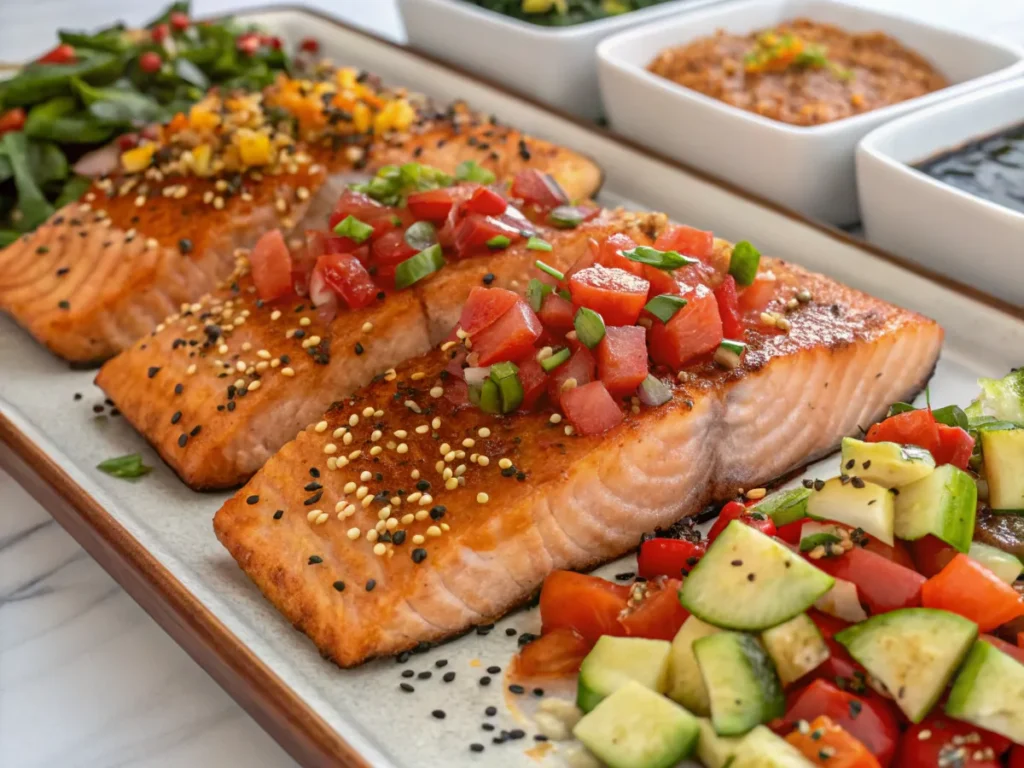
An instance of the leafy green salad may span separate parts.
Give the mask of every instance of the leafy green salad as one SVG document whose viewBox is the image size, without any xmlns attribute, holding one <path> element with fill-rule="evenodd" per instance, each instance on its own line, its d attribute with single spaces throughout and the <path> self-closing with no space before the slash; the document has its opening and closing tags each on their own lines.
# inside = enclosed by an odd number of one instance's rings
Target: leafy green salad
<svg viewBox="0 0 1024 768">
<path fill-rule="evenodd" d="M 466 0 L 474 5 L 518 19 L 545 26 L 566 26 L 584 23 L 651 7 L 669 0 Z"/>
</svg>

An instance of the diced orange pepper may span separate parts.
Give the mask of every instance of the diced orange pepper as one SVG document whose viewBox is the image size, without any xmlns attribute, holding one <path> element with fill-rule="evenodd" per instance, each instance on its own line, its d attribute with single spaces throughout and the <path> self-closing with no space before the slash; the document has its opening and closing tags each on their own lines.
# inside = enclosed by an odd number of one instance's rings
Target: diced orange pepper
<svg viewBox="0 0 1024 768">
<path fill-rule="evenodd" d="M 804 729 L 798 728 L 784 738 L 787 742 L 798 749 L 810 762 L 817 766 L 826 766 L 830 768 L 880 768 L 879 762 L 866 746 L 826 716 L 819 716 Z"/>
</svg>

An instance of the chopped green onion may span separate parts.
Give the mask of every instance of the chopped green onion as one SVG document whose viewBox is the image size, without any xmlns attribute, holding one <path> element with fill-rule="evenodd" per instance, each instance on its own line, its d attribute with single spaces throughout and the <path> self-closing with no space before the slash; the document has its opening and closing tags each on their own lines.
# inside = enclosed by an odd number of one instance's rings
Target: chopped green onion
<svg viewBox="0 0 1024 768">
<path fill-rule="evenodd" d="M 714 358 L 715 362 L 730 370 L 737 368 L 741 363 L 746 347 L 744 343 L 738 341 L 727 339 L 723 339 L 715 353 Z"/>
<path fill-rule="evenodd" d="M 582 306 L 577 312 L 574 319 L 574 325 L 579 341 L 591 349 L 597 346 L 604 337 L 606 330 L 604 321 L 599 313 Z"/>
<path fill-rule="evenodd" d="M 496 235 L 486 241 L 486 245 L 490 248 L 495 249 L 500 249 L 507 248 L 511 242 L 507 236 L 503 235 Z"/>
<path fill-rule="evenodd" d="M 417 251 L 423 251 L 437 243 L 437 235 L 435 227 L 432 223 L 425 221 L 417 221 L 408 228 L 403 236 L 406 243 Z"/>
<path fill-rule="evenodd" d="M 753 283 L 757 274 L 760 258 L 760 253 L 749 241 L 740 241 L 734 247 L 730 259 L 729 272 L 735 279 L 738 285 L 748 286 Z"/>
<path fill-rule="evenodd" d="M 363 243 L 373 232 L 373 227 L 358 219 L 351 215 L 349 215 L 335 226 L 333 230 L 335 234 L 348 238 L 358 243 Z"/>
<path fill-rule="evenodd" d="M 143 464 L 142 456 L 136 453 L 106 460 L 96 466 L 100 470 L 115 477 L 130 479 L 140 477 L 152 471 L 152 467 Z"/>
<path fill-rule="evenodd" d="M 456 169 L 455 178 L 459 180 L 475 182 L 486 185 L 494 183 L 496 179 L 495 174 L 489 170 L 480 166 L 473 160 L 466 160 L 459 164 Z"/>
<path fill-rule="evenodd" d="M 390 218 L 391 223 L 396 227 L 400 227 L 403 223 L 401 217 L 393 214 Z"/>
<path fill-rule="evenodd" d="M 662 380 L 650 374 L 649 373 L 639 386 L 638 396 L 641 402 L 650 407 L 656 407 L 661 405 L 670 400 L 672 396 L 672 391 Z"/>
<path fill-rule="evenodd" d="M 555 294 L 568 301 L 571 301 L 571 293 L 566 289 L 558 289 Z"/>
<path fill-rule="evenodd" d="M 544 298 L 549 294 L 553 292 L 553 287 L 535 278 L 533 278 L 529 281 L 526 295 L 529 303 L 534 312 L 539 312 L 543 303 Z"/>
<path fill-rule="evenodd" d="M 825 532 L 818 532 L 810 535 L 800 540 L 799 545 L 800 552 L 809 552 L 820 546 L 828 550 L 831 545 L 840 544 L 841 540 L 838 535 Z"/>
<path fill-rule="evenodd" d="M 668 323 L 677 312 L 687 305 L 687 300 L 679 296 L 668 294 L 661 294 L 651 299 L 643 308 L 652 314 L 664 323 Z"/>
<path fill-rule="evenodd" d="M 571 354 L 569 348 L 564 348 L 554 353 L 551 356 L 540 361 L 540 364 L 544 371 L 550 372 L 565 362 L 570 358 Z"/>
<path fill-rule="evenodd" d="M 440 244 L 435 244 L 400 263 L 395 270 L 395 285 L 397 289 L 402 289 L 410 286 L 432 273 L 441 269 L 446 263 L 443 256 Z"/>
<path fill-rule="evenodd" d="M 563 281 L 566 277 L 563 273 L 541 261 L 537 260 L 534 265 L 542 271 L 559 281 Z"/>
<path fill-rule="evenodd" d="M 508 413 L 516 409 L 522 402 L 524 395 L 523 387 L 518 375 L 518 367 L 512 362 L 501 362 L 491 365 L 490 381 L 496 385 L 499 395 L 501 413 Z"/>
<path fill-rule="evenodd" d="M 485 412 L 497 414 L 501 412 L 500 392 L 497 384 L 490 378 L 484 382 L 480 388 L 478 407 Z"/>
<path fill-rule="evenodd" d="M 351 185 L 352 189 L 365 194 L 385 205 L 392 206 L 401 204 L 406 194 L 410 192 L 430 190 L 449 186 L 452 182 L 452 178 L 438 169 L 415 162 L 410 162 L 400 166 L 390 165 L 382 167 L 373 178 L 364 183 Z"/>
<path fill-rule="evenodd" d="M 546 252 L 552 252 L 552 246 L 547 242 L 541 238 L 536 236 L 530 236 L 525 247 L 529 250 L 534 250 Z"/>
<path fill-rule="evenodd" d="M 467 384 L 468 388 L 468 398 L 471 404 L 476 407 L 480 407 L 481 403 L 482 390 L 483 384 Z"/>
<path fill-rule="evenodd" d="M 576 227 L 583 222 L 583 215 L 578 208 L 571 206 L 558 206 L 551 211 L 548 216 L 548 222 L 559 228 L 563 228 L 567 229 Z"/>
<path fill-rule="evenodd" d="M 676 251 L 662 251 L 646 246 L 638 246 L 632 249 L 620 251 L 622 254 L 631 260 L 668 271 L 674 270 L 689 265 L 694 264 L 699 261 L 684 255 Z"/>
</svg>

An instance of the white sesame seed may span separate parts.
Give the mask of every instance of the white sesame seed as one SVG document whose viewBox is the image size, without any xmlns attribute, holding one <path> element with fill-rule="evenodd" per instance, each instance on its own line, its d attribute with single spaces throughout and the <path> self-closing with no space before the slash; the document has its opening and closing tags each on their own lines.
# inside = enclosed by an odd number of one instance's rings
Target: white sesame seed
<svg viewBox="0 0 1024 768">
<path fill-rule="evenodd" d="M 418 434 L 426 434 L 429 430 L 429 426 L 425 424 L 424 425 L 420 425 L 415 428 L 415 432 Z"/>
<path fill-rule="evenodd" d="M 327 466 L 329 470 L 336 470 L 338 467 L 336 458 L 332 456 L 327 459 Z"/>
<path fill-rule="evenodd" d="M 417 491 L 410 494 L 406 497 L 406 503 L 414 503 L 418 501 L 422 496 L 422 492 Z"/>
<path fill-rule="evenodd" d="M 439 429 L 441 425 L 441 420 L 439 417 L 435 417 L 431 423 L 431 427 L 435 430 Z"/>
<path fill-rule="evenodd" d="M 197 367 L 195 364 L 190 364 L 186 370 L 186 375 L 192 375 L 196 373 Z"/>
<path fill-rule="evenodd" d="M 373 324 L 368 321 L 363 324 L 361 330 L 365 333 L 370 333 L 373 329 Z"/>
<path fill-rule="evenodd" d="M 353 427 L 357 426 L 359 422 L 359 416 L 356 414 L 352 414 L 349 419 L 349 426 Z"/>
<path fill-rule="evenodd" d="M 356 490 L 356 495 L 357 499 L 362 499 L 368 495 L 369 489 L 365 486 L 361 486 Z"/>
<path fill-rule="evenodd" d="M 467 469 L 465 464 L 461 464 L 456 467 L 454 474 L 455 477 L 460 477 L 464 475 Z"/>
<path fill-rule="evenodd" d="M 372 479 L 373 475 L 370 471 L 366 470 L 360 474 L 360 481 L 364 482 L 368 482 Z"/>
<path fill-rule="evenodd" d="M 397 446 L 397 453 L 404 454 L 408 452 L 408 446 L 406 443 L 402 443 Z"/>
<path fill-rule="evenodd" d="M 491 436 L 491 430 L 486 427 L 481 427 L 478 431 L 478 436 L 485 439 Z"/>
<path fill-rule="evenodd" d="M 347 432 L 342 435 L 342 441 L 344 445 L 350 445 L 353 441 L 353 436 L 351 432 Z"/>
<path fill-rule="evenodd" d="M 286 367 L 281 369 L 281 374 L 287 377 L 292 377 L 295 375 L 295 371 L 290 367 Z"/>
<path fill-rule="evenodd" d="M 441 526 L 442 531 L 446 532 L 450 531 L 450 527 L 448 523 L 444 523 L 442 522 L 440 528 Z"/>
<path fill-rule="evenodd" d="M 488 503 L 489 499 L 489 495 L 485 492 L 481 492 L 477 494 L 476 500 L 480 504 L 484 504 Z"/>
<path fill-rule="evenodd" d="M 411 479 L 416 480 L 420 479 L 420 473 L 418 469 L 413 469 L 411 473 Z"/>
<path fill-rule="evenodd" d="M 329 443 L 324 446 L 323 451 L 326 455 L 331 455 L 337 452 L 337 447 L 334 443 Z"/>
<path fill-rule="evenodd" d="M 441 536 L 441 530 L 437 525 L 433 525 L 427 528 L 426 535 L 430 537 L 437 537 Z"/>
<path fill-rule="evenodd" d="M 450 467 L 446 467 L 442 473 L 442 477 L 446 480 L 454 476 L 454 472 Z"/>
<path fill-rule="evenodd" d="M 425 506 L 430 505 L 433 501 L 433 497 L 429 494 L 423 494 L 419 501 L 420 506 Z"/>
<path fill-rule="evenodd" d="M 472 438 L 465 438 L 462 442 L 463 447 L 470 448 L 475 447 L 475 440 Z"/>
<path fill-rule="evenodd" d="M 412 374 L 410 378 L 414 381 L 419 381 L 425 378 L 426 374 L 418 371 Z"/>
<path fill-rule="evenodd" d="M 391 515 L 392 509 L 389 505 L 386 505 L 378 511 L 378 518 L 381 520 L 386 520 Z"/>
<path fill-rule="evenodd" d="M 499 460 L 498 466 L 502 469 L 507 469 L 511 467 L 512 463 L 510 459 L 506 458 L 503 458 Z"/>
<path fill-rule="evenodd" d="M 361 457 L 363 451 L 359 450 L 355 450 L 348 455 L 349 460 L 352 461 L 356 460 Z"/>
<path fill-rule="evenodd" d="M 307 521 L 313 524 L 322 511 L 318 509 L 314 509 L 307 513 Z"/>
<path fill-rule="evenodd" d="M 765 488 L 755 488 L 747 491 L 745 495 L 747 499 L 756 500 L 762 499 L 766 496 L 767 492 Z"/>
<path fill-rule="evenodd" d="M 445 463 L 443 459 L 438 461 L 435 465 L 435 470 L 439 473 L 445 472 Z"/>
<path fill-rule="evenodd" d="M 217 349 L 218 354 L 223 355 L 227 354 L 230 348 L 225 344 L 220 344 Z"/>
<path fill-rule="evenodd" d="M 328 521 L 329 517 L 328 513 L 322 511 L 316 519 L 316 525 L 323 525 Z"/>
<path fill-rule="evenodd" d="M 328 421 L 322 420 L 316 424 L 314 430 L 318 433 L 322 433 L 326 431 L 328 427 Z"/>
<path fill-rule="evenodd" d="M 367 531 L 366 535 L 366 539 L 371 542 L 376 542 L 379 536 L 378 532 L 375 528 Z"/>
<path fill-rule="evenodd" d="M 444 391 L 443 387 L 439 386 L 433 386 L 429 391 L 430 397 L 437 399 L 444 395 Z"/>
<path fill-rule="evenodd" d="M 409 513 L 404 515 L 401 519 L 402 525 L 410 525 L 415 519 L 413 513 Z"/>
<path fill-rule="evenodd" d="M 412 543 L 417 545 L 425 542 L 425 536 L 417 534 L 412 537 Z"/>
<path fill-rule="evenodd" d="M 554 413 L 549 417 L 549 422 L 553 424 L 557 424 L 562 421 L 562 417 L 559 413 Z"/>
<path fill-rule="evenodd" d="M 272 321 L 276 321 L 280 318 L 282 314 L 280 310 L 275 310 L 271 313 L 270 317 Z"/>
<path fill-rule="evenodd" d="M 363 418 L 368 418 L 372 417 L 374 413 L 374 409 L 368 405 L 367 407 L 363 409 L 362 414 Z"/>
<path fill-rule="evenodd" d="M 348 481 L 345 485 L 342 492 L 346 495 L 355 491 L 358 485 L 353 481 Z"/>
<path fill-rule="evenodd" d="M 376 445 L 371 447 L 370 452 L 369 450 L 370 455 L 375 457 L 383 453 L 383 449 L 380 445 Z"/>
<path fill-rule="evenodd" d="M 489 457 L 485 455 L 479 455 L 477 461 L 478 465 L 484 467 L 488 466 L 490 461 Z"/>
<path fill-rule="evenodd" d="M 564 428 L 564 432 L 566 436 L 570 436 L 574 433 L 574 429 L 572 425 L 568 425 Z"/>
<path fill-rule="evenodd" d="M 458 485 L 458 480 L 454 477 L 447 479 L 445 483 L 446 490 L 453 490 L 457 488 L 459 484 Z"/>
<path fill-rule="evenodd" d="M 334 438 L 341 438 L 348 431 L 348 427 L 342 426 L 334 430 L 333 435 Z"/>
<path fill-rule="evenodd" d="M 350 540 L 357 540 L 361 535 L 361 530 L 357 527 L 352 527 L 347 531 L 347 535 Z"/>
</svg>

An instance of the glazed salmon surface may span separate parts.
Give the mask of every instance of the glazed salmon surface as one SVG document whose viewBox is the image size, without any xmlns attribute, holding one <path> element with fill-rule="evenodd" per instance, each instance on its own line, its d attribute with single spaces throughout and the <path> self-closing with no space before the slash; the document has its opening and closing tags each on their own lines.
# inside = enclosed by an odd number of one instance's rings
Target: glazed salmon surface
<svg viewBox="0 0 1024 768">
<path fill-rule="evenodd" d="M 788 314 L 789 333 L 748 331 L 748 349 L 739 368 L 727 371 L 711 361 L 687 368 L 673 385 L 673 399 L 659 408 L 634 408 L 618 428 L 589 438 L 572 434 L 549 410 L 495 417 L 468 406 L 456 411 L 438 390 L 451 350 L 434 350 L 339 402 L 275 455 L 255 477 L 217 512 L 215 534 L 268 599 L 328 657 L 344 667 L 456 635 L 473 625 L 491 622 L 528 598 L 554 568 L 587 569 L 635 548 L 641 534 L 701 510 L 706 504 L 766 483 L 832 450 L 839 440 L 880 417 L 892 401 L 909 398 L 926 383 L 938 357 L 943 331 L 933 322 L 776 259 L 761 262 L 780 279 L 779 303 L 806 288 L 814 298 Z"/>
<path fill-rule="evenodd" d="M 62 358 L 78 364 L 99 363 L 119 353 L 186 302 L 194 302 L 233 273 L 238 249 L 251 247 L 263 232 L 278 226 L 287 233 L 322 226 L 344 186 L 357 168 L 364 176 L 385 165 L 415 160 L 453 175 L 461 161 L 472 160 L 504 179 L 528 166 L 550 173 L 572 199 L 590 197 L 600 185 L 600 170 L 588 159 L 542 140 L 529 137 L 460 107 L 422 118 L 408 133 L 379 137 L 367 147 L 352 145 L 308 147 L 296 153 L 296 162 L 274 176 L 256 172 L 230 178 L 167 177 L 159 179 L 132 177 L 98 180 L 82 200 L 64 207 L 33 233 L 0 250 L 0 306 L 40 342 Z"/>
<path fill-rule="evenodd" d="M 199 489 L 232 488 L 247 480 L 271 455 L 332 404 L 404 360 L 424 353 L 448 336 L 471 289 L 486 284 L 524 292 L 538 254 L 521 243 L 498 253 L 454 262 L 408 289 L 391 293 L 375 305 L 356 311 L 344 310 L 326 323 L 308 301 L 296 299 L 265 303 L 258 300 L 250 277 L 244 271 L 217 291 L 177 313 L 155 331 L 103 366 L 96 380 L 126 418 L 154 445 L 162 457 L 191 487 Z M 582 255 L 589 241 L 622 229 L 649 243 L 647 231 L 664 222 L 664 216 L 608 212 L 574 230 L 544 232 L 554 251 L 542 255 L 557 268 L 565 269 Z"/>
</svg>

